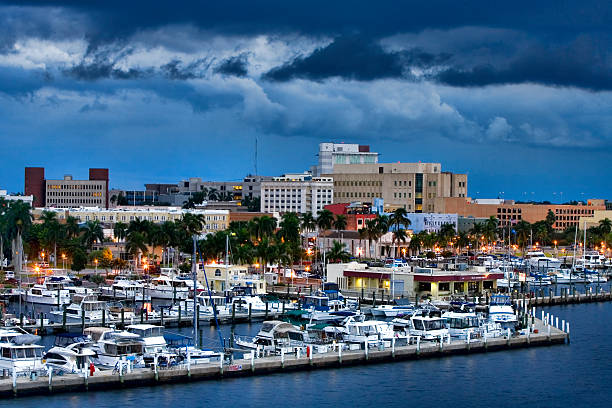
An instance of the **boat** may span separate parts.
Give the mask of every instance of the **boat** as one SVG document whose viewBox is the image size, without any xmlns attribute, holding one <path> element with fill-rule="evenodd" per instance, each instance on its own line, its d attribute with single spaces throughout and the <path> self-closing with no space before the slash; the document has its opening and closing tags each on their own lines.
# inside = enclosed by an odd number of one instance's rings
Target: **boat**
<svg viewBox="0 0 612 408">
<path fill-rule="evenodd" d="M 529 251 L 525 256 L 526 265 L 536 270 L 542 270 L 557 269 L 561 267 L 561 261 L 556 258 L 546 256 L 543 251 L 533 250 L 535 251 Z"/>
<path fill-rule="evenodd" d="M 109 286 L 100 287 L 100 291 L 102 295 L 115 299 L 125 299 L 148 302 L 151 300 L 151 296 L 147 292 L 146 288 L 144 284 L 135 280 L 131 280 L 123 276 L 116 276 L 114 282 Z"/>
<path fill-rule="evenodd" d="M 276 320 L 264 321 L 261 328 L 255 337 L 234 335 L 234 344 L 241 348 L 248 350 L 256 350 L 268 354 L 279 354 L 282 350 L 286 352 L 295 352 L 297 348 L 304 348 L 303 335 L 300 329 L 289 323 Z"/>
<path fill-rule="evenodd" d="M 223 358 L 223 354 L 209 349 L 205 349 L 195 348 L 192 343 L 192 339 L 190 337 L 175 333 L 169 333 L 164 333 L 164 338 L 167 344 L 168 351 L 175 354 L 178 358 L 178 362 L 186 363 L 188 359 L 190 364 L 202 364 L 214 362 L 218 362 Z"/>
<path fill-rule="evenodd" d="M 44 348 L 42 345 L 36 344 L 42 339 L 38 336 L 29 334 L 19 329 L 15 330 L 0 329 L 0 369 L 3 374 L 6 373 L 13 375 L 27 375 L 32 372 L 40 372 L 44 369 L 42 359 Z"/>
<path fill-rule="evenodd" d="M 399 315 L 405 315 L 410 313 L 414 311 L 414 307 L 406 297 L 401 299 L 395 299 L 391 305 L 381 305 L 374 307 L 370 309 L 371 314 L 375 317 L 395 318 Z"/>
<path fill-rule="evenodd" d="M 436 341 L 446 339 L 449 335 L 449 330 L 446 326 L 446 319 L 439 316 L 424 314 L 415 315 L 410 318 L 411 325 L 409 329 L 409 334 L 413 336 L 418 336 L 423 340 Z"/>
<path fill-rule="evenodd" d="M 504 330 L 509 329 L 514 331 L 518 321 L 509 296 L 499 295 L 492 295 L 490 300 L 489 309 L 489 320 L 494 323 L 499 323 Z"/>
<path fill-rule="evenodd" d="M 143 343 L 143 349 L 142 349 L 144 364 L 148 366 L 154 363 L 157 356 L 157 363 L 161 365 L 170 365 L 178 363 L 178 357 L 176 354 L 169 351 L 167 345 L 164 335 L 164 327 L 148 324 L 133 324 L 126 327 L 127 332 L 137 335 Z"/>
<path fill-rule="evenodd" d="M 100 301 L 98 300 L 97 295 L 75 295 L 72 302 L 65 309 L 65 315 L 66 323 L 80 323 L 84 321 L 86 323 L 101 323 L 104 315 L 107 321 L 111 319 L 111 315 L 106 302 Z M 50 312 L 50 321 L 56 323 L 64 323 L 64 310 L 55 310 Z"/>
<path fill-rule="evenodd" d="M 87 346 L 91 343 L 91 339 L 87 336 L 79 333 L 64 333 L 56 335 L 54 346 L 43 355 L 42 362 L 44 366 L 51 369 L 55 372 L 64 373 L 84 373 L 93 362 L 93 358 L 97 354 Z"/>
<path fill-rule="evenodd" d="M 587 283 L 588 281 L 584 275 L 573 272 L 571 269 L 560 269 L 555 272 L 550 276 L 553 282 L 557 284 L 570 284 Z"/>
<path fill-rule="evenodd" d="M 144 344 L 140 337 L 136 334 L 105 327 L 91 327 L 84 330 L 84 334 L 89 335 L 92 340 L 92 344 L 88 347 L 97 354 L 93 357 L 94 364 L 102 368 L 111 369 L 116 368 L 121 361 L 129 361 L 133 367 L 144 367 L 143 350 Z"/>
<path fill-rule="evenodd" d="M 370 346 L 378 344 L 382 341 L 386 341 L 390 346 L 390 342 L 396 335 L 393 324 L 388 322 L 382 321 L 358 319 L 352 317 L 348 317 L 342 322 L 343 332 L 343 340 L 348 343 L 353 343 L 366 344 Z"/>
<path fill-rule="evenodd" d="M 482 332 L 480 319 L 475 312 L 467 312 L 447 311 L 440 316 L 446 320 L 448 329 L 451 337 L 467 340 L 468 336 L 472 339 L 482 337 Z"/>
<path fill-rule="evenodd" d="M 152 279 L 148 287 L 148 293 L 152 299 L 183 300 L 187 299 L 190 291 L 190 287 L 187 283 L 187 279 L 181 279 L 164 275 L 160 275 L 159 277 Z"/>
</svg>

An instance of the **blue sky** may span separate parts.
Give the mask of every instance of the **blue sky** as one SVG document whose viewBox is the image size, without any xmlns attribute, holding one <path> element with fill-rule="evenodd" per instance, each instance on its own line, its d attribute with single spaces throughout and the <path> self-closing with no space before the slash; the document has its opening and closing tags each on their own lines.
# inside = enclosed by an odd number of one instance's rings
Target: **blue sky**
<svg viewBox="0 0 612 408">
<path fill-rule="evenodd" d="M 315 162 L 318 143 L 328 141 L 368 144 L 382 154 L 381 161 L 434 161 L 443 163 L 443 170 L 468 173 L 470 196 L 561 201 L 599 197 L 612 199 L 609 166 L 612 155 L 612 5 L 606 1 L 473 2 L 439 1 L 320 1 L 298 2 L 276 1 L 179 2 L 57 1 L 0 2 L 0 141 L 3 153 L 0 163 L 0 188 L 23 191 L 23 166 L 46 166 L 48 178 L 67 174 L 86 178 L 88 167 L 110 167 L 112 187 L 143 188 L 144 182 L 173 182 L 196 175 L 205 179 L 238 179 L 254 171 L 254 138 L 259 140 L 258 173 L 269 175 L 305 170 Z"/>
</svg>

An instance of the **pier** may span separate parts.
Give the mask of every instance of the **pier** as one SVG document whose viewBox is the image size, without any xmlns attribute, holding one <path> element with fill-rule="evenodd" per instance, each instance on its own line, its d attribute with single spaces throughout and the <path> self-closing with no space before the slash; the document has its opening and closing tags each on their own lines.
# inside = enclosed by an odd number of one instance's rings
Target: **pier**
<svg viewBox="0 0 612 408">
<path fill-rule="evenodd" d="M 115 389 L 205 380 L 217 380 L 225 378 L 254 376 L 291 371 L 336 368 L 359 365 L 445 357 L 460 354 L 478 353 L 500 351 L 519 348 L 545 346 L 569 343 L 569 323 L 562 322 L 562 326 L 549 315 L 545 315 L 543 320 L 534 318 L 534 311 L 530 316 L 531 323 L 526 333 L 516 336 L 460 340 L 447 338 L 434 342 L 418 342 L 405 346 L 395 346 L 395 342 L 391 341 L 391 347 L 384 347 L 382 343 L 376 348 L 363 347 L 358 350 L 344 350 L 330 345 L 331 350 L 326 353 L 308 353 L 299 351 L 295 354 L 255 358 L 255 353 L 248 353 L 247 358 L 196 365 L 185 364 L 170 368 L 164 369 L 155 366 L 150 368 L 128 369 L 124 372 L 97 371 L 93 377 L 86 373 L 32 378 L 28 377 L 9 378 L 0 380 L 0 396 L 5 398 L 10 397 L 23 397 L 31 395 L 47 395 L 65 392 L 78 392 Z"/>
</svg>

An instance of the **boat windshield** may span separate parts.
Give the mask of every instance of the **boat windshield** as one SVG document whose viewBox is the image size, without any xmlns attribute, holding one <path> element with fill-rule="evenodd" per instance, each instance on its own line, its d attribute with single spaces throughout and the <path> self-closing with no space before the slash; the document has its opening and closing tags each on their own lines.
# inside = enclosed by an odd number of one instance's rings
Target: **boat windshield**
<svg viewBox="0 0 612 408">
<path fill-rule="evenodd" d="M 477 317 L 471 316 L 465 316 L 467 317 L 453 318 L 448 319 L 449 327 L 455 329 L 462 329 L 474 327 L 478 327 L 479 326 Z"/>
<path fill-rule="evenodd" d="M 1 354 L 3 358 L 9 358 L 14 360 L 23 359 L 42 358 L 43 352 L 42 348 L 35 347 L 13 348 L 3 347 Z"/>
<path fill-rule="evenodd" d="M 425 326 L 427 331 L 428 330 L 439 330 L 445 328 L 444 322 L 445 321 L 441 319 L 438 319 L 434 320 L 428 320 L 424 321 Z"/>
<path fill-rule="evenodd" d="M 131 328 L 129 331 L 133 333 L 138 335 L 143 338 L 164 336 L 163 335 L 163 331 L 161 327 L 154 327 L 150 328 L 143 329 L 139 328 Z"/>
</svg>

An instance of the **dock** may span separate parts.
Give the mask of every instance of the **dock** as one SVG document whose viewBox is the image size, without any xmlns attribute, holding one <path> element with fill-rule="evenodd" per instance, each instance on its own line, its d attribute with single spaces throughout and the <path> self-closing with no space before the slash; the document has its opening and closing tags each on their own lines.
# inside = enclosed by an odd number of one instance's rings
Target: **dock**
<svg viewBox="0 0 612 408">
<path fill-rule="evenodd" d="M 396 347 L 393 341 L 391 347 L 364 348 L 349 351 L 337 348 L 326 353 L 306 353 L 256 358 L 254 353 L 249 353 L 250 358 L 187 366 L 185 364 L 165 369 L 155 367 L 136 369 L 123 373 L 108 371 L 97 371 L 92 377 L 85 374 L 68 374 L 57 376 L 31 378 L 27 377 L 0 379 L 0 396 L 5 398 L 22 397 L 33 395 L 49 395 L 67 392 L 82 392 L 100 390 L 118 389 L 207 380 L 219 380 L 225 378 L 257 376 L 276 373 L 322 369 L 339 369 L 343 367 L 359 365 L 396 362 L 429 358 L 439 358 L 462 354 L 493 352 L 520 348 L 559 345 L 569 343 L 569 324 L 563 324 L 563 330 L 549 318 L 541 320 L 531 316 L 530 330 L 521 335 L 467 340 L 446 339 L 434 342 L 419 342 L 406 346 Z"/>
</svg>

